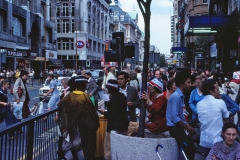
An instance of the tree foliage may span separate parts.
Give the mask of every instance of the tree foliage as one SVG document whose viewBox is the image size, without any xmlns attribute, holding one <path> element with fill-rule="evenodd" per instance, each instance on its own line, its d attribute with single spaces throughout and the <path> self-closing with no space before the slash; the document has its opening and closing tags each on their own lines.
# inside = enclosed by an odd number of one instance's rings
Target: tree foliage
<svg viewBox="0 0 240 160">
<path fill-rule="evenodd" d="M 166 59 L 165 54 L 160 54 L 160 67 L 167 67 Z"/>
</svg>

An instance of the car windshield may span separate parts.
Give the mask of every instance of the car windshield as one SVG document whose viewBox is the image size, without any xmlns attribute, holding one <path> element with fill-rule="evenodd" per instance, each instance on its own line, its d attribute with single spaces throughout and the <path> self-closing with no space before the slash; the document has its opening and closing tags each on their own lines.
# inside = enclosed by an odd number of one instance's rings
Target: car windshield
<svg viewBox="0 0 240 160">
<path fill-rule="evenodd" d="M 49 86 L 51 81 L 50 80 L 46 80 L 44 85 L 47 86 Z M 61 80 L 62 79 L 57 80 L 59 79 L 56 80 L 58 86 L 61 86 L 62 85 Z"/>
<path fill-rule="evenodd" d="M 93 78 L 99 77 L 99 72 L 95 71 L 92 71 L 91 73 Z"/>
</svg>

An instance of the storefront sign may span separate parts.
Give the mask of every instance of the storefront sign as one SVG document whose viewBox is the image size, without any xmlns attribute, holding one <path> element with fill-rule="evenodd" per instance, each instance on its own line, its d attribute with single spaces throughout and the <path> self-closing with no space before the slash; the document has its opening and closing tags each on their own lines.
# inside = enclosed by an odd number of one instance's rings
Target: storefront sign
<svg viewBox="0 0 240 160">
<path fill-rule="evenodd" d="M 55 59 L 57 59 L 57 52 L 55 51 L 50 50 L 46 50 L 46 58 Z"/>
<path fill-rule="evenodd" d="M 28 58 L 29 57 L 27 52 L 18 51 L 14 51 L 8 50 L 7 52 L 7 56 L 16 57 L 23 57 Z"/>
</svg>

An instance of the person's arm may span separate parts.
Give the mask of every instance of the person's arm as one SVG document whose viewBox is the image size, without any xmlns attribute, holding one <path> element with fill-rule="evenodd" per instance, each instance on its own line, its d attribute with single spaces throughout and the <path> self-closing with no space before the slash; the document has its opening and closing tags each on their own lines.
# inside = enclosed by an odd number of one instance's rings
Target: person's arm
<svg viewBox="0 0 240 160">
<path fill-rule="evenodd" d="M 106 75 L 104 75 L 103 81 L 102 83 L 102 87 L 101 87 L 103 91 L 105 89 L 106 77 Z"/>
<path fill-rule="evenodd" d="M 206 160 L 217 160 L 216 157 L 216 152 L 217 154 L 219 149 L 216 147 L 216 144 L 214 144 L 211 149 L 207 157 L 206 156 Z"/>
<path fill-rule="evenodd" d="M 15 82 L 13 88 L 13 95 L 17 103 L 17 105 L 20 101 L 20 96 L 19 98 L 17 91 L 18 93 L 18 88 L 21 81 L 21 80 L 19 77 Z"/>
<path fill-rule="evenodd" d="M 93 95 L 97 92 L 98 88 L 98 86 L 95 80 L 93 78 L 92 82 L 93 84 L 93 88 L 94 88 L 90 94 Z"/>
<path fill-rule="evenodd" d="M 224 101 L 222 99 L 221 106 L 222 110 L 221 108 L 222 113 L 223 121 L 225 123 L 229 121 L 229 112 Z"/>
<path fill-rule="evenodd" d="M 195 89 L 191 92 L 189 100 L 189 105 L 193 113 L 197 115 L 197 108 L 195 104 L 193 102 L 194 98 L 196 94 L 195 93 L 196 89 Z"/>
<path fill-rule="evenodd" d="M 177 125 L 182 127 L 188 131 L 190 135 L 195 134 L 195 130 L 190 126 L 186 123 L 184 123 L 180 117 L 180 107 L 183 107 L 180 105 L 183 105 L 181 101 L 181 97 L 176 96 L 172 95 L 169 100 L 168 103 L 168 107 L 169 107 L 173 108 L 171 110 L 171 118 L 173 122 L 173 123 L 177 124 Z"/>
<path fill-rule="evenodd" d="M 44 94 L 44 97 L 46 97 L 51 93 L 54 91 L 54 83 L 51 81 L 49 85 L 50 89 L 47 93 Z"/>
<path fill-rule="evenodd" d="M 136 108 L 140 105 L 140 101 L 137 90 L 135 89 L 137 88 L 133 88 L 133 90 L 134 98 L 132 99 L 134 99 L 133 102 L 127 102 L 128 106 L 131 106 Z"/>
<path fill-rule="evenodd" d="M 149 113 L 158 113 L 160 109 L 166 105 L 166 100 L 164 96 L 161 96 L 157 98 L 152 102 L 152 100 L 150 104 L 148 104 L 147 109 Z"/>
</svg>

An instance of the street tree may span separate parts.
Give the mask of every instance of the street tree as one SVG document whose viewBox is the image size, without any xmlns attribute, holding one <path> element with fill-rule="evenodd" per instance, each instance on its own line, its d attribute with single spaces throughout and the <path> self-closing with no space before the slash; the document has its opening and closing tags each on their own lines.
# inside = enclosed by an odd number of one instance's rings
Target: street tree
<svg viewBox="0 0 240 160">
<path fill-rule="evenodd" d="M 160 67 L 167 67 L 166 59 L 165 54 L 160 54 Z"/>
<path fill-rule="evenodd" d="M 142 13 L 145 25 L 144 31 L 145 35 L 144 48 L 144 56 L 143 63 L 142 82 L 142 88 L 141 93 L 143 93 L 145 91 L 147 91 L 147 83 L 148 65 L 149 56 L 150 40 L 150 19 L 151 13 L 150 8 L 152 0 L 137 0 L 137 2 Z M 140 108 L 140 112 L 139 127 L 137 135 L 139 137 L 144 137 L 145 122 L 146 108 L 146 101 L 142 99 L 141 98 Z"/>
</svg>

